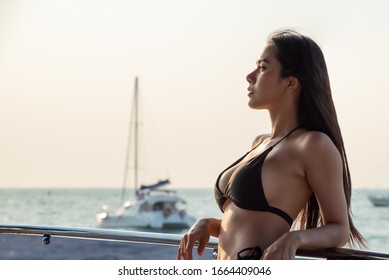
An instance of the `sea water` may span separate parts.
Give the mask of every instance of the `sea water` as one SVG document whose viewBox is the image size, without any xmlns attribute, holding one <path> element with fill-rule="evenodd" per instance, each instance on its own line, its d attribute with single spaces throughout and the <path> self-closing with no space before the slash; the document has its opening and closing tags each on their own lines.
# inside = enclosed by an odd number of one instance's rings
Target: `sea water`
<svg viewBox="0 0 389 280">
<path fill-rule="evenodd" d="M 121 204 L 121 189 L 113 188 L 29 188 L 22 189 L 18 188 L 11 189 L 2 188 L 0 192 L 0 224 L 10 224 L 82 227 L 93 228 L 97 227 L 96 214 L 102 211 L 101 207 L 106 204 L 112 212 Z M 389 207 L 374 207 L 367 198 L 369 194 L 382 194 L 389 193 L 389 189 L 357 188 L 353 190 L 352 203 L 353 220 L 355 225 L 368 242 L 368 250 L 372 251 L 389 253 Z M 207 217 L 221 218 L 221 214 L 214 199 L 212 188 L 189 188 L 176 189 L 178 194 L 187 202 L 187 212 L 198 218 Z M 130 200 L 132 195 L 128 194 Z"/>
</svg>

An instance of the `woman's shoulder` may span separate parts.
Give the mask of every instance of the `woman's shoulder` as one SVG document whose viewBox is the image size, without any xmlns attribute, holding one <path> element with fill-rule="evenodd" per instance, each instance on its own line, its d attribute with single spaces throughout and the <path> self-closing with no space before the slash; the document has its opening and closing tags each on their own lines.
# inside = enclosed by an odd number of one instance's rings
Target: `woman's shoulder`
<svg viewBox="0 0 389 280">
<path fill-rule="evenodd" d="M 310 157 L 315 156 L 323 156 L 331 154 L 340 154 L 334 143 L 328 135 L 322 132 L 316 131 L 305 131 L 299 135 L 297 141 L 299 146 L 302 150 L 303 154 L 304 154 Z"/>
<path fill-rule="evenodd" d="M 326 134 L 322 132 L 318 131 L 304 131 L 304 132 L 300 134 L 299 140 L 305 147 L 310 148 L 314 148 L 334 146 L 334 144 L 330 137 Z"/>
</svg>

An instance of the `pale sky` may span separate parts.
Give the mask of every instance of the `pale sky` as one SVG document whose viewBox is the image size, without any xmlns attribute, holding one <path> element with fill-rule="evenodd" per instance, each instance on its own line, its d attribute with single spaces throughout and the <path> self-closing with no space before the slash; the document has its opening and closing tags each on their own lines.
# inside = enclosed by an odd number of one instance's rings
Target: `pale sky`
<svg viewBox="0 0 389 280">
<path fill-rule="evenodd" d="M 169 174 L 175 188 L 196 187 L 212 187 L 219 173 L 249 149 L 255 136 L 269 132 L 270 124 L 266 111 L 255 111 L 248 108 L 246 75 L 255 67 L 255 62 L 265 44 L 267 36 L 276 29 L 288 27 L 312 37 L 321 46 L 327 61 L 334 99 L 347 151 L 354 187 L 389 187 L 389 96 L 387 92 L 389 85 L 389 1 L 323 1 L 198 0 L 194 1 L 110 0 L 93 1 L 69 0 L 0 0 L 0 187 L 121 187 L 131 105 L 135 75 L 139 76 L 143 130 L 142 146 L 157 145 L 158 152 L 152 152 L 144 162 L 144 170 L 149 170 L 146 163 L 151 161 L 163 175 Z M 145 136 L 148 128 L 157 136 Z"/>
</svg>

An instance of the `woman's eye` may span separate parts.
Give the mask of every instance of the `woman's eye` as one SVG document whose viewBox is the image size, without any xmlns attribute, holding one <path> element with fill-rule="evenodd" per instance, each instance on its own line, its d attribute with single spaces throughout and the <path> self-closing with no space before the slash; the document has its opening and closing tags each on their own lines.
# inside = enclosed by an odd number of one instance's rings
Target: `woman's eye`
<svg viewBox="0 0 389 280">
<path fill-rule="evenodd" d="M 265 70 L 266 69 L 265 65 L 261 64 L 257 64 L 256 69 L 255 67 L 254 71 L 259 70 L 260 72 Z"/>
</svg>

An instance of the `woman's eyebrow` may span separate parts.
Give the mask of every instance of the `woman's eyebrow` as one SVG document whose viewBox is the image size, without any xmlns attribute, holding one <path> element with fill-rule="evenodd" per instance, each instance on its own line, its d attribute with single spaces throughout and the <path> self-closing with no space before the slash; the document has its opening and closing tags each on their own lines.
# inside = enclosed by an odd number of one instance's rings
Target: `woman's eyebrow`
<svg viewBox="0 0 389 280">
<path fill-rule="evenodd" d="M 259 64 L 263 62 L 270 64 L 269 60 L 266 58 L 261 58 L 257 60 L 256 63 L 257 65 L 261 65 Z"/>
</svg>

